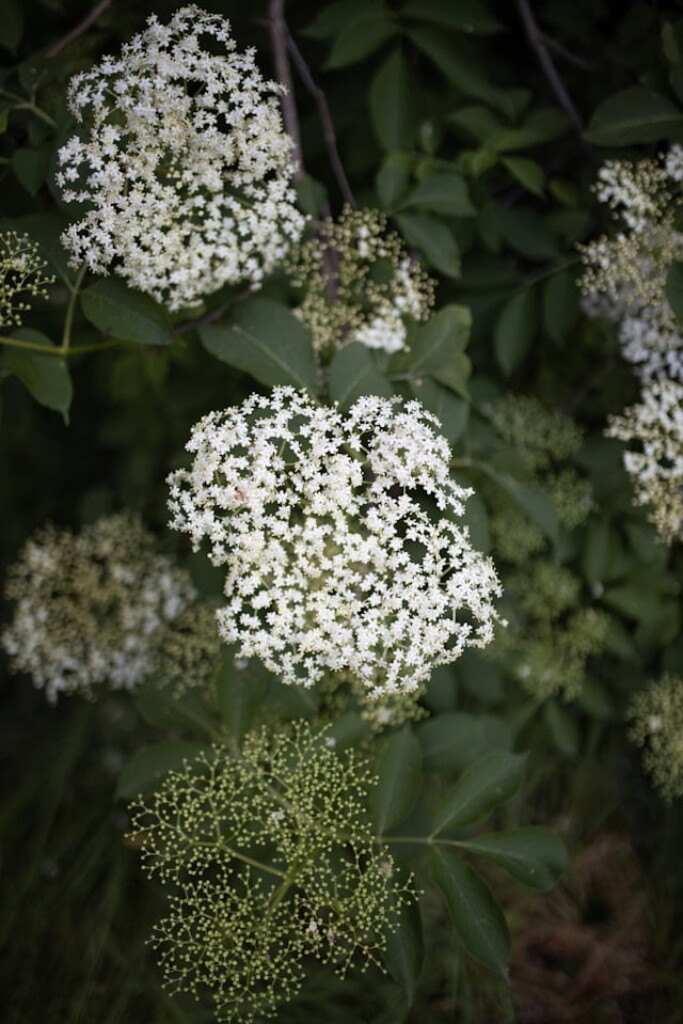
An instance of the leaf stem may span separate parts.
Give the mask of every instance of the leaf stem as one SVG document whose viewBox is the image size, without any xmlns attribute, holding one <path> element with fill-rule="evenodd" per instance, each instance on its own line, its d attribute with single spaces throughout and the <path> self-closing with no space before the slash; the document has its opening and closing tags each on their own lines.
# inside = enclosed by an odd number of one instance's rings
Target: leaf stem
<svg viewBox="0 0 683 1024">
<path fill-rule="evenodd" d="M 34 351 L 42 354 L 61 357 L 75 355 L 115 347 L 124 343 L 121 339 L 111 339 L 101 342 L 69 347 L 68 351 L 64 351 L 60 347 L 8 337 L 0 336 L 0 345 Z"/>
<path fill-rule="evenodd" d="M 80 269 L 70 290 L 70 294 L 65 317 L 60 353 L 63 356 L 67 355 L 69 350 L 76 302 L 86 269 L 85 266 Z"/>
</svg>

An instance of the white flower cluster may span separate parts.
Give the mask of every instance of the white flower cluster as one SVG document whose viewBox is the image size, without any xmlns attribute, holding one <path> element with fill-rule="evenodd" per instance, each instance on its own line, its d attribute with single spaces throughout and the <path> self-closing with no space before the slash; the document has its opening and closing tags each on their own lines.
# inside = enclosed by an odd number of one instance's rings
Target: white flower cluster
<svg viewBox="0 0 683 1024">
<path fill-rule="evenodd" d="M 683 236 L 676 228 L 676 213 L 682 197 L 680 185 L 683 163 L 683 147 L 672 146 L 662 166 L 646 159 L 636 164 L 610 160 L 600 170 L 596 193 L 600 201 L 608 205 L 617 213 L 625 228 L 611 237 L 603 237 L 585 247 L 583 253 L 586 269 L 583 279 L 584 307 L 590 315 L 602 315 L 616 322 L 623 355 L 633 365 L 643 382 L 663 375 L 683 381 L 683 334 L 665 295 L 667 274 L 672 261 L 683 258 Z"/>
<path fill-rule="evenodd" d="M 587 268 L 582 281 L 587 312 L 607 316 L 617 323 L 623 355 L 634 364 L 642 383 L 641 402 L 626 410 L 623 416 L 613 418 L 607 435 L 626 441 L 631 447 L 624 455 L 624 466 L 634 482 L 637 503 L 652 506 L 652 519 L 662 539 L 669 543 L 683 535 L 683 332 L 666 296 L 667 275 L 673 261 L 683 259 L 683 235 L 677 229 L 683 195 L 680 185 L 683 180 L 683 147 L 673 144 L 661 164 L 646 159 L 634 165 L 618 161 L 608 162 L 599 173 L 598 198 L 616 210 L 627 228 L 612 238 L 601 238 L 583 250 Z"/>
<path fill-rule="evenodd" d="M 376 397 L 359 398 L 346 417 L 291 388 L 275 388 L 271 396 L 253 395 L 240 406 L 207 415 L 194 428 L 187 449 L 195 454 L 192 467 L 170 475 L 172 527 L 189 533 L 195 547 L 206 540 L 213 563 L 228 568 L 224 591 L 229 601 L 218 613 L 219 632 L 227 642 L 239 644 L 239 657 L 257 657 L 286 682 L 313 685 L 329 672 L 354 679 L 369 697 L 415 691 L 429 676 L 434 666 L 455 660 L 466 646 L 483 646 L 491 640 L 497 615 L 491 602 L 501 591 L 492 562 L 471 547 L 466 528 L 457 523 L 470 492 L 456 485 L 449 476 L 450 449 L 435 429 L 439 422 L 414 401 L 405 404 Z"/>
<path fill-rule="evenodd" d="M 62 239 L 76 267 L 84 262 L 92 272 L 106 274 L 111 267 L 133 287 L 147 293 L 176 312 L 223 286 L 246 280 L 257 285 L 301 235 L 305 218 L 296 208 L 291 185 L 291 141 L 283 131 L 277 101 L 281 87 L 260 77 L 252 50 L 237 54 L 228 21 L 192 5 L 177 10 L 167 27 L 150 15 L 147 28 L 122 48 L 120 57 L 107 56 L 92 70 L 76 75 L 69 84 L 69 108 L 88 133 L 84 139 L 74 135 L 60 150 L 58 181 L 67 202 L 87 202 L 91 209 L 65 232 Z M 202 49 L 202 38 L 211 40 L 211 49 Z"/>
<path fill-rule="evenodd" d="M 612 419 L 608 435 L 630 443 L 635 442 L 637 449 L 624 452 L 624 464 L 634 483 L 637 503 L 653 506 L 652 518 L 663 540 L 667 542 L 683 538 L 683 384 L 664 378 L 644 386 L 640 402 L 626 410 L 623 416 Z"/>
<path fill-rule="evenodd" d="M 304 290 L 302 302 L 295 312 L 311 332 L 314 347 L 317 351 L 331 353 L 349 343 L 358 342 L 370 348 L 393 353 L 406 348 L 407 328 L 410 321 L 424 321 L 428 316 L 434 299 L 434 283 L 420 265 L 409 257 L 399 236 L 387 230 L 387 219 L 376 210 L 356 210 L 346 207 L 337 221 L 325 220 L 313 238 L 293 249 L 285 264 L 295 284 Z"/>
<path fill-rule="evenodd" d="M 12 660 L 13 670 L 30 674 L 36 686 L 45 690 L 47 698 L 53 703 L 60 693 L 90 692 L 94 685 L 104 683 L 115 689 L 131 689 L 157 667 L 158 645 L 163 642 L 164 630 L 197 596 L 187 574 L 173 565 L 170 559 L 154 550 L 152 537 L 136 517 L 120 514 L 99 520 L 77 535 L 48 526 L 29 539 L 8 575 L 6 596 L 16 603 L 13 621 L 2 633 L 2 645 Z"/>
</svg>

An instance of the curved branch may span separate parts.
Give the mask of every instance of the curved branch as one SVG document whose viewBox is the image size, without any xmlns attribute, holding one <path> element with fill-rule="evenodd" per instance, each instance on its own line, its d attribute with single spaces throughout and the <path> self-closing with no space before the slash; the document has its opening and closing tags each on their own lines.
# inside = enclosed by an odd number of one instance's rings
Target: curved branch
<svg viewBox="0 0 683 1024">
<path fill-rule="evenodd" d="M 517 0 L 517 4 L 529 42 L 535 53 L 542 70 L 559 104 L 567 114 L 578 134 L 583 137 L 583 126 L 580 116 L 569 95 L 556 69 L 548 50 L 544 36 L 539 27 L 532 12 L 529 0 Z"/>
</svg>

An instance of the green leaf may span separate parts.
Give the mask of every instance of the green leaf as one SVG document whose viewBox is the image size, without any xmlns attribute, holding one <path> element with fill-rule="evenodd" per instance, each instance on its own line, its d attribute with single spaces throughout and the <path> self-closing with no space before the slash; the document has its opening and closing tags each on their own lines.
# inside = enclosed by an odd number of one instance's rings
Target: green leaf
<svg viewBox="0 0 683 1024">
<path fill-rule="evenodd" d="M 193 691 L 178 697 L 164 688 L 158 680 L 149 678 L 136 690 L 135 705 L 138 713 L 143 720 L 154 727 L 164 731 L 173 730 L 182 730 L 213 739 L 215 735 L 215 728 L 213 719 L 200 695 Z"/>
<path fill-rule="evenodd" d="M 529 191 L 541 198 L 544 194 L 545 174 L 537 162 L 528 158 L 514 157 L 502 158 L 501 162 L 515 179 Z"/>
<path fill-rule="evenodd" d="M 403 198 L 408 190 L 412 160 L 408 154 L 402 153 L 391 153 L 386 158 L 376 177 L 376 188 L 382 207 L 386 210 L 393 210 Z"/>
<path fill-rule="evenodd" d="M 364 395 L 378 395 L 384 397 L 392 397 L 394 393 L 390 384 L 378 371 L 370 351 L 362 343 L 355 342 L 340 349 L 335 355 L 330 365 L 328 382 L 330 398 L 333 402 L 337 402 L 342 410 L 348 410 L 358 398 Z"/>
<path fill-rule="evenodd" d="M 467 394 L 466 385 L 470 370 L 470 364 L 463 352 L 468 342 L 471 325 L 471 313 L 467 307 L 451 304 L 444 307 L 424 325 L 414 325 L 408 331 L 408 351 L 397 355 L 392 362 L 392 372 L 409 373 L 414 379 L 428 376 L 466 398 Z"/>
<path fill-rule="evenodd" d="M 150 297 L 127 287 L 123 282 L 115 278 L 104 278 L 81 292 L 80 301 L 84 316 L 101 331 L 114 338 L 146 345 L 163 346 L 172 344 L 175 339 L 166 310 Z"/>
<path fill-rule="evenodd" d="M 670 306 L 675 315 L 679 320 L 683 320 L 683 262 L 677 261 L 671 265 L 667 275 L 666 286 L 666 296 Z"/>
<path fill-rule="evenodd" d="M 230 651 L 223 659 L 216 673 L 215 680 L 219 711 L 222 719 L 231 734 L 240 742 L 251 727 L 256 710 L 262 702 L 266 686 L 266 680 L 250 673 L 248 668 L 240 672 L 235 666 L 234 651 Z"/>
<path fill-rule="evenodd" d="M 484 857 L 506 870 L 513 878 L 535 889 L 550 890 L 560 877 L 570 871 L 566 845 L 551 829 L 531 826 L 514 830 L 476 837 L 475 839 L 459 841 L 459 848 Z"/>
<path fill-rule="evenodd" d="M 370 0 L 336 0 L 336 2 L 320 8 L 314 19 L 306 28 L 302 30 L 303 34 L 315 39 L 326 39 L 338 35 L 345 25 L 367 14 L 369 8 L 379 9 L 380 5 Z"/>
<path fill-rule="evenodd" d="M 572 715 L 559 701 L 552 699 L 545 703 L 543 710 L 544 719 L 557 749 L 562 755 L 568 758 L 573 758 L 578 755 L 579 747 L 579 737 L 577 725 Z"/>
<path fill-rule="evenodd" d="M 405 901 L 392 892 L 389 898 L 389 909 L 396 926 L 388 932 L 383 957 L 384 963 L 391 976 L 403 987 L 409 1003 L 413 1003 L 424 959 L 424 946 L 422 922 L 418 900 Z M 408 876 L 408 872 L 403 870 L 402 875 Z"/>
<path fill-rule="evenodd" d="M 310 216 L 319 218 L 323 216 L 327 200 L 327 192 L 324 185 L 306 173 L 302 178 L 295 183 L 295 187 L 298 205 L 304 213 Z"/>
<path fill-rule="evenodd" d="M 640 85 L 617 92 L 604 100 L 594 112 L 585 134 L 588 140 L 598 145 L 609 146 L 618 146 L 652 142 L 666 137 L 683 124 L 683 111 L 665 95 Z"/>
<path fill-rule="evenodd" d="M 466 712 L 454 712 L 439 715 L 418 726 L 416 732 L 423 749 L 425 769 L 431 771 L 464 771 L 478 758 L 492 751 L 509 751 L 512 746 L 512 732 L 507 722 L 494 715 L 479 715 Z"/>
<path fill-rule="evenodd" d="M 171 770 L 180 770 L 186 761 L 194 759 L 202 753 L 212 750 L 209 745 L 196 741 L 163 741 L 140 749 L 127 761 L 120 773 L 117 786 L 117 798 L 130 798 L 153 791 L 164 776 Z"/>
<path fill-rule="evenodd" d="M 397 26 L 390 13 L 383 8 L 367 9 L 345 22 L 335 39 L 331 52 L 325 66 L 329 70 L 343 68 L 360 61 L 376 51 L 388 40 L 397 35 Z"/>
<path fill-rule="evenodd" d="M 545 261 L 558 259 L 562 255 L 554 236 L 540 216 L 532 209 L 507 209 L 498 204 L 494 204 L 493 208 L 500 233 L 510 247 L 522 255 L 532 260 Z"/>
<path fill-rule="evenodd" d="M 533 347 L 538 327 L 538 307 L 535 289 L 528 287 L 515 295 L 504 304 L 498 316 L 494 329 L 494 349 L 499 366 L 507 376 L 511 375 L 522 363 Z"/>
<path fill-rule="evenodd" d="M 549 278 L 543 289 L 543 323 L 547 332 L 554 341 L 561 343 L 567 336 L 578 321 L 580 314 L 580 294 L 573 276 L 568 270 L 562 270 Z"/>
<path fill-rule="evenodd" d="M 499 485 L 508 495 L 541 529 L 554 543 L 558 539 L 559 526 L 556 509 L 552 498 L 548 492 L 538 485 L 531 485 L 523 483 L 503 471 L 497 469 L 489 463 L 480 465 L 481 470 L 491 479 Z"/>
<path fill-rule="evenodd" d="M 207 325 L 199 328 L 199 335 L 203 345 L 210 353 L 228 364 L 246 372 L 262 383 L 269 385 L 289 385 L 315 392 L 317 384 L 314 356 L 310 335 L 298 319 L 284 306 L 271 300 L 255 299 L 243 303 L 238 307 L 233 325 L 229 327 Z"/>
<path fill-rule="evenodd" d="M 430 264 L 446 276 L 458 277 L 460 273 L 460 254 L 454 235 L 443 223 L 428 215 L 403 213 L 396 215 L 395 219 L 408 244 L 421 250 Z"/>
<path fill-rule="evenodd" d="M 476 209 L 470 201 L 465 179 L 460 175 L 455 173 L 439 173 L 426 178 L 420 182 L 404 201 L 403 206 L 424 210 L 438 214 L 469 217 L 478 215 Z"/>
<path fill-rule="evenodd" d="M 438 418 L 441 425 L 442 433 L 451 444 L 455 443 L 463 434 L 469 418 L 470 403 L 435 381 L 430 379 L 422 380 L 418 379 L 410 382 L 410 389 L 413 395 L 426 408 Z"/>
<path fill-rule="evenodd" d="M 0 370 L 20 379 L 36 402 L 62 414 L 65 423 L 69 423 L 69 411 L 73 394 L 73 386 L 67 362 L 64 358 L 9 346 L 1 346 Z M 19 339 L 57 348 L 49 338 L 40 332 L 25 327 L 14 332 L 13 337 Z"/>
<path fill-rule="evenodd" d="M 401 18 L 411 18 L 416 20 L 429 22 L 442 27 L 451 28 L 470 34 L 488 35 L 503 31 L 503 24 L 492 16 L 480 0 L 457 0 L 457 4 L 451 0 L 409 0 L 400 11 Z"/>
<path fill-rule="evenodd" d="M 430 851 L 430 866 L 434 879 L 445 894 L 454 928 L 461 942 L 471 957 L 502 976 L 506 976 L 510 950 L 510 937 L 506 921 L 487 884 L 468 864 L 451 851 L 433 847 Z"/>
<path fill-rule="evenodd" d="M 494 752 L 477 759 L 462 775 L 455 785 L 445 794 L 436 809 L 433 825 L 433 836 L 448 828 L 460 828 L 478 821 L 485 817 L 495 808 L 508 801 L 522 784 L 527 756 L 501 752 Z"/>
<path fill-rule="evenodd" d="M 416 107 L 416 98 L 419 94 L 419 90 L 400 48 L 397 47 L 381 65 L 375 74 L 370 87 L 369 100 L 372 121 L 376 137 L 385 150 L 398 150 L 410 148 L 417 118 Z"/>
<path fill-rule="evenodd" d="M 45 181 L 48 169 L 50 154 L 48 149 L 17 148 L 12 155 L 12 167 L 17 178 L 30 195 L 35 196 Z"/>
<path fill-rule="evenodd" d="M 21 0 L 3 0 L 2 9 L 2 31 L 0 35 L 0 43 L 5 49 L 15 52 L 22 39 L 24 28 L 24 16 Z"/>
<path fill-rule="evenodd" d="M 505 90 L 501 90 L 492 85 L 488 76 L 484 71 L 484 65 L 476 59 L 463 43 L 461 37 L 428 25 L 421 25 L 408 28 L 408 36 L 413 42 L 434 64 L 455 87 L 466 96 L 484 101 L 504 111 L 509 111 L 511 97 Z"/>
<path fill-rule="evenodd" d="M 378 782 L 371 794 L 370 809 L 372 821 L 380 835 L 401 822 L 412 810 L 420 790 L 422 753 L 420 746 L 410 726 L 405 725 L 390 737 L 382 749 L 377 768 Z"/>
</svg>

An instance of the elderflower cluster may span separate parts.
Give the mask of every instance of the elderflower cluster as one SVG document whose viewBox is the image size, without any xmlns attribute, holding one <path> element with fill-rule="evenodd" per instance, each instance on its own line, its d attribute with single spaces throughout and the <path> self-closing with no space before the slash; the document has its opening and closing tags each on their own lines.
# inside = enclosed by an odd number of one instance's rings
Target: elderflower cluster
<svg viewBox="0 0 683 1024">
<path fill-rule="evenodd" d="M 314 348 L 322 352 L 333 352 L 347 344 L 357 342 L 371 348 L 393 353 L 406 347 L 407 325 L 412 321 L 422 321 L 428 317 L 434 298 L 434 283 L 422 268 L 408 256 L 399 235 L 387 231 L 386 218 L 376 210 L 356 210 L 346 207 L 337 222 L 325 220 L 312 239 L 293 249 L 285 263 L 294 284 L 303 290 L 303 299 L 295 312 L 311 332 Z"/>
<path fill-rule="evenodd" d="M 291 141 L 283 131 L 277 101 L 281 86 L 263 79 L 255 64 L 253 50 L 237 53 L 228 21 L 192 5 L 178 9 L 166 27 L 151 14 L 146 29 L 122 47 L 120 57 L 105 56 L 94 69 L 78 74 L 70 81 L 68 107 L 84 129 L 82 136 L 72 136 L 60 150 L 57 180 L 66 202 L 87 202 L 89 210 L 61 236 L 75 266 L 85 263 L 90 271 L 106 275 L 111 268 L 133 287 L 154 297 L 173 311 L 187 307 L 226 284 L 247 281 L 257 285 L 301 235 L 305 218 L 297 211 L 290 179 L 292 174 Z"/>
<path fill-rule="evenodd" d="M 303 960 L 313 958 L 344 974 L 352 962 L 375 963 L 395 925 L 393 906 L 413 897 L 410 886 L 397 884 L 394 865 L 388 852 L 377 843 L 366 809 L 376 779 L 351 751 L 337 754 L 323 731 L 315 731 L 309 723 L 298 722 L 290 733 L 269 734 L 265 729 L 249 735 L 239 753 L 216 747 L 167 775 L 158 792 L 132 808 L 132 839 L 140 846 L 146 871 L 171 889 L 169 914 L 156 925 L 153 938 L 169 988 L 198 996 L 208 988 L 219 1020 L 247 1024 L 275 1014 L 279 1004 L 295 995 L 303 985 Z"/>
<path fill-rule="evenodd" d="M 598 609 L 581 606 L 580 581 L 566 567 L 539 559 L 512 574 L 508 582 L 510 596 L 516 599 L 517 607 L 509 610 L 510 627 L 505 636 L 501 637 L 491 650 L 491 656 L 505 664 L 519 684 L 537 700 L 545 700 L 561 692 L 568 698 L 575 697 L 581 690 L 585 676 L 587 658 L 602 651 L 609 622 L 607 614 Z"/>
<path fill-rule="evenodd" d="M 631 701 L 628 712 L 631 723 L 629 738 L 635 743 L 645 748 L 643 759 L 644 766 L 667 801 L 683 795 L 683 678 L 667 673 L 662 679 L 650 685 L 647 689 L 636 694 Z"/>
<path fill-rule="evenodd" d="M 584 521 L 591 507 L 590 485 L 568 462 L 580 447 L 582 439 L 581 431 L 572 419 L 558 412 L 550 412 L 536 399 L 530 396 L 509 394 L 502 397 L 496 404 L 491 416 L 492 427 L 505 447 L 505 461 L 517 460 L 521 472 L 528 474 L 551 495 L 560 524 L 570 530 Z M 528 518 L 513 500 L 496 490 L 490 518 L 491 533 L 496 551 L 507 561 L 517 564 L 525 562 L 531 554 L 541 551 L 546 544 L 546 538 L 540 528 Z"/>
<path fill-rule="evenodd" d="M 268 396 L 253 395 L 240 406 L 207 415 L 194 427 L 187 448 L 194 456 L 191 468 L 170 475 L 172 527 L 188 533 L 196 549 L 205 540 L 213 564 L 226 566 L 225 605 L 218 613 L 218 629 L 226 642 L 239 644 L 238 657 L 257 657 L 285 682 L 312 686 L 330 672 L 353 676 L 372 697 L 390 693 L 415 691 L 437 665 L 452 661 L 468 646 L 483 646 L 491 640 L 497 616 L 492 601 L 501 592 L 493 564 L 470 545 L 466 528 L 457 522 L 469 493 L 449 478 L 450 449 L 438 431 L 438 421 L 414 400 L 405 404 L 372 396 L 359 399 L 346 416 L 334 408 L 318 406 L 308 395 L 283 386 Z"/>
<path fill-rule="evenodd" d="M 599 200 L 610 206 L 621 219 L 623 227 L 610 237 L 605 236 L 583 247 L 583 257 L 586 267 L 581 284 L 586 312 L 592 315 L 602 315 L 617 323 L 619 339 L 624 357 L 633 364 L 644 383 L 661 375 L 683 381 L 683 337 L 677 320 L 666 298 L 666 278 L 672 262 L 683 258 L 683 236 L 676 228 L 681 195 L 681 167 L 683 163 L 683 148 L 673 145 L 663 165 L 647 159 L 634 164 L 621 161 L 609 161 L 601 168 L 596 192 Z"/>
<path fill-rule="evenodd" d="M 158 650 L 166 625 L 176 619 L 196 596 L 188 576 L 173 565 L 170 559 L 155 550 L 152 537 L 135 516 L 123 514 L 105 518 L 87 527 L 78 535 L 48 525 L 28 541 L 8 575 L 6 596 L 15 603 L 13 621 L 2 631 L 1 644 L 10 656 L 13 670 L 30 674 L 36 686 L 44 689 L 48 700 L 54 702 L 60 693 L 68 694 L 79 690 L 89 693 L 96 684 L 106 684 L 115 689 L 131 689 L 157 667 Z"/>
<path fill-rule="evenodd" d="M 34 298 L 47 298 L 46 286 L 54 282 L 54 276 L 46 272 L 48 266 L 39 254 L 39 245 L 27 235 L 10 230 L 0 234 L 0 328 L 21 326 L 22 314 L 30 309 L 30 304 L 19 296 L 30 296 Z"/>
<path fill-rule="evenodd" d="M 632 446 L 624 454 L 624 465 L 634 484 L 637 503 L 651 506 L 651 519 L 664 542 L 668 543 L 683 537 L 683 383 L 663 378 L 643 386 L 640 402 L 626 410 L 622 416 L 612 417 L 607 434 Z"/>
</svg>

